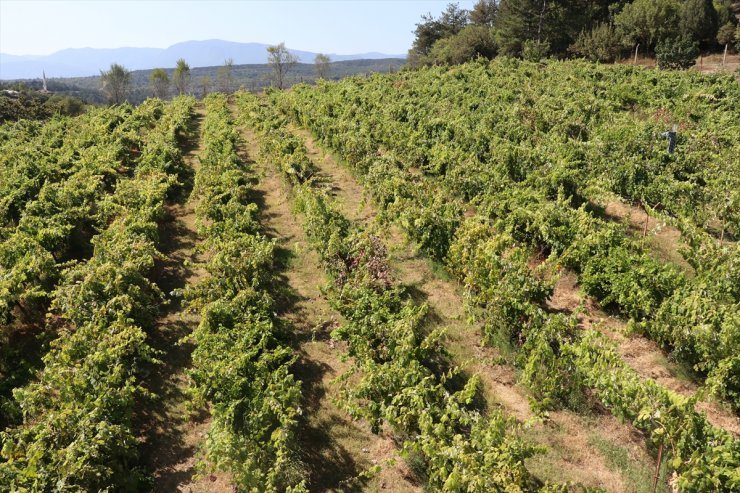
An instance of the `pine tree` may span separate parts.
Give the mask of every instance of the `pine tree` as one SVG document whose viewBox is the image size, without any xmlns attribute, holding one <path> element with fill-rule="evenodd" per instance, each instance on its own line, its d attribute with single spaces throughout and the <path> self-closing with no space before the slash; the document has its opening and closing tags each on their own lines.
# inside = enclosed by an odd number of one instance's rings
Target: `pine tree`
<svg viewBox="0 0 740 493">
<path fill-rule="evenodd" d="M 709 47 L 715 44 L 715 39 L 718 29 L 718 16 L 713 4 L 712 0 L 685 0 L 682 6 L 680 14 L 680 29 L 682 34 L 690 37 L 699 43 L 703 47 Z"/>
<path fill-rule="evenodd" d="M 493 27 L 494 25 L 498 8 L 498 0 L 479 0 L 471 11 L 469 15 L 471 24 L 478 26 Z"/>
</svg>

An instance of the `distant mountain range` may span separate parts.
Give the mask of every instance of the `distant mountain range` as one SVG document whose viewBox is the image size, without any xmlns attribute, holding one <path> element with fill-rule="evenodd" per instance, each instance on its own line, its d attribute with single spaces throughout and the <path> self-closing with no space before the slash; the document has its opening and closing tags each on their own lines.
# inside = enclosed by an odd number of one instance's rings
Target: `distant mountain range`
<svg viewBox="0 0 740 493">
<path fill-rule="evenodd" d="M 43 70 L 47 77 L 77 77 L 98 75 L 113 63 L 120 63 L 130 70 L 150 69 L 159 67 L 168 68 L 174 67 L 179 58 L 185 59 L 191 67 L 205 67 L 221 65 L 228 58 L 232 58 L 235 65 L 248 64 L 267 64 L 267 44 L 233 42 L 213 39 L 202 41 L 188 41 L 176 44 L 164 49 L 156 48 L 120 48 L 110 49 L 78 48 L 66 49 L 44 56 L 22 56 L 0 53 L 0 79 L 6 80 L 19 79 L 40 78 Z M 385 54 L 373 52 L 347 55 L 329 54 L 332 61 L 367 60 L 394 58 L 406 58 L 405 54 L 401 55 Z M 304 63 L 312 63 L 317 53 L 288 49 Z"/>
</svg>

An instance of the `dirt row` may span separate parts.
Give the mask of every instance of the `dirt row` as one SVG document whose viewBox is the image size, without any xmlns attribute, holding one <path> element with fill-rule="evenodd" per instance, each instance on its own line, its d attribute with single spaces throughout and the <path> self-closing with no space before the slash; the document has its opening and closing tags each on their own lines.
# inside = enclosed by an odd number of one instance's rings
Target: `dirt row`
<svg viewBox="0 0 740 493">
<path fill-rule="evenodd" d="M 419 301 L 427 303 L 430 308 L 429 323 L 434 326 L 446 327 L 449 336 L 448 347 L 454 361 L 468 373 L 480 375 L 488 405 L 502 407 L 507 413 L 526 425 L 526 434 L 534 442 L 544 446 L 547 452 L 530 460 L 528 468 L 542 480 L 555 482 L 572 481 L 616 492 L 641 491 L 639 484 L 651 484 L 654 461 L 645 449 L 643 436 L 630 425 L 622 424 L 607 412 L 597 412 L 585 417 L 568 411 L 553 412 L 546 424 L 532 418 L 527 391 L 518 384 L 516 372 L 510 366 L 499 364 L 501 359 L 495 350 L 481 346 L 481 327 L 467 322 L 462 295 L 458 285 L 446 277 L 445 273 L 422 255 L 417 250 L 396 227 L 384 228 L 384 234 L 395 276 Z M 311 158 L 318 167 L 324 179 L 332 184 L 332 190 L 344 214 L 352 220 L 371 224 L 375 215 L 374 209 L 365 198 L 364 190 L 347 169 L 340 165 L 334 157 L 319 147 L 309 132 L 302 129 L 292 128 L 305 141 Z"/>
<path fill-rule="evenodd" d="M 297 378 L 302 381 L 303 413 L 298 429 L 299 446 L 311 491 L 377 491 L 408 492 L 421 491 L 408 468 L 396 452 L 396 448 L 390 436 L 372 434 L 367 423 L 352 420 L 335 402 L 339 397 L 339 387 L 332 382 L 347 369 L 350 363 L 342 360 L 343 347 L 331 339 L 330 333 L 341 321 L 340 315 L 331 308 L 321 293 L 320 287 L 326 280 L 318 255 L 310 247 L 299 218 L 292 213 L 289 193 L 277 171 L 269 164 L 255 159 L 259 153 L 256 136 L 249 128 L 241 128 L 244 145 L 244 157 L 259 175 L 254 200 L 260 209 L 260 221 L 267 235 L 277 240 L 284 292 L 277 294 L 281 318 L 290 322 L 299 361 L 295 373 Z M 379 474 L 370 471 L 377 466 L 381 468 Z"/>
<path fill-rule="evenodd" d="M 209 410 L 194 405 L 188 390 L 190 382 L 186 372 L 191 365 L 192 344 L 180 342 L 182 338 L 190 334 L 199 323 L 199 316 L 186 310 L 178 290 L 197 283 L 207 272 L 198 264 L 203 260 L 195 249 L 200 241 L 196 231 L 195 212 L 197 201 L 189 198 L 193 178 L 199 167 L 198 155 L 201 151 L 200 127 L 204 114 L 203 105 L 197 105 L 192 132 L 192 137 L 183 150 L 183 158 L 190 174 L 179 197 L 166 204 L 166 219 L 159 233 L 164 257 L 155 268 L 156 282 L 166 297 L 149 342 L 157 351 L 161 364 L 154 366 L 146 380 L 148 390 L 157 396 L 135 417 L 139 423 L 142 462 L 152 479 L 152 491 L 211 492 L 233 492 L 228 476 L 223 474 L 198 477 L 196 465 L 199 459 L 199 445 L 204 440 L 210 425 Z"/>
</svg>

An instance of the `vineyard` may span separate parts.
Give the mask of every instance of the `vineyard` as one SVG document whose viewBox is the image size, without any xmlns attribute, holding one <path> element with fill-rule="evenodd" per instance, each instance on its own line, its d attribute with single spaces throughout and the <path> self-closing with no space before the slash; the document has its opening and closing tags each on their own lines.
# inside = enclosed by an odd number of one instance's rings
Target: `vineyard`
<svg viewBox="0 0 740 493">
<path fill-rule="evenodd" d="M 500 58 L 493 61 L 352 78 L 263 93 L 210 94 L 200 102 L 189 96 L 91 110 L 81 116 L 8 123 L 0 128 L 0 491 L 233 491 L 258 492 L 369 491 L 521 492 L 538 491 L 720 492 L 740 490 L 740 85 L 733 76 L 666 72 L 574 62 L 533 63 Z"/>
</svg>

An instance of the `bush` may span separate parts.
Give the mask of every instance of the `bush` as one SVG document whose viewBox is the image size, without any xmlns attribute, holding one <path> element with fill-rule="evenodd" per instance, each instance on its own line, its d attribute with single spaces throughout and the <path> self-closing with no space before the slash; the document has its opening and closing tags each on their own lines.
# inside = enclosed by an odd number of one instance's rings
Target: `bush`
<svg viewBox="0 0 740 493">
<path fill-rule="evenodd" d="M 522 44 L 522 58 L 529 61 L 539 61 L 547 57 L 550 52 L 550 45 L 548 41 L 528 40 Z"/>
<path fill-rule="evenodd" d="M 658 67 L 662 69 L 687 69 L 695 65 L 697 56 L 699 55 L 699 48 L 698 43 L 685 36 L 672 39 L 665 39 L 658 43 L 656 50 L 656 56 Z"/>
<path fill-rule="evenodd" d="M 7 121 L 15 121 L 23 119 L 45 120 L 57 114 L 68 116 L 77 116 L 85 112 L 85 103 L 81 99 L 70 96 L 43 94 L 27 87 L 23 86 L 0 94 L 0 123 Z"/>
<path fill-rule="evenodd" d="M 81 114 L 85 111 L 85 103 L 80 99 L 75 97 L 63 95 L 53 95 L 42 105 L 52 114 L 59 114 L 67 116 L 77 116 Z"/>
<path fill-rule="evenodd" d="M 575 43 L 568 49 L 573 53 L 577 54 L 595 62 L 602 62 L 607 63 L 614 62 L 621 54 L 623 47 L 622 43 L 613 26 L 603 23 L 596 26 L 589 31 L 582 31 Z"/>
</svg>

